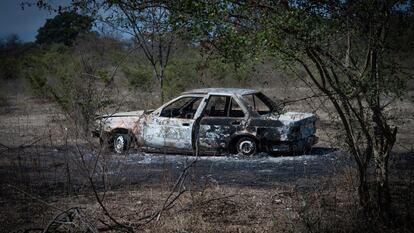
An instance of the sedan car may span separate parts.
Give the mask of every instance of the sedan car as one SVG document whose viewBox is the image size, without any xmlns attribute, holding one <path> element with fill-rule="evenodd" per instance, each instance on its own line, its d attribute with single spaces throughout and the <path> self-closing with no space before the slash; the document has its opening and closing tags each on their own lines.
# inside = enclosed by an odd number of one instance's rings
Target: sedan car
<svg viewBox="0 0 414 233">
<path fill-rule="evenodd" d="M 183 93 L 178 97 L 168 102 L 155 110 L 127 112 L 101 116 L 97 118 L 97 126 L 93 133 L 103 143 L 107 143 L 117 153 L 122 153 L 127 150 L 133 145 L 151 151 L 183 153 L 221 154 L 226 153 L 236 153 L 249 156 L 259 152 L 299 152 L 308 151 L 317 141 L 315 123 L 317 119 L 316 115 L 310 113 L 292 112 L 283 113 L 272 100 L 259 91 L 249 89 L 227 88 L 207 88 L 188 91 Z"/>
</svg>

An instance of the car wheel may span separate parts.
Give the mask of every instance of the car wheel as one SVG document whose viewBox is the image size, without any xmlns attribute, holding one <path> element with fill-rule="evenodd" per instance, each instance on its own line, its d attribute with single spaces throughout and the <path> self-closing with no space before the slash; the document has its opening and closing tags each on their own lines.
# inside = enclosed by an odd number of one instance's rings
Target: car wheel
<svg viewBox="0 0 414 233">
<path fill-rule="evenodd" d="M 126 134 L 115 134 L 114 138 L 113 139 L 113 151 L 116 153 L 121 154 L 128 150 L 130 141 L 130 136 Z"/>
<path fill-rule="evenodd" d="M 246 156 L 250 156 L 255 154 L 257 150 L 257 146 L 255 141 L 251 138 L 247 137 L 243 137 L 237 142 L 236 147 L 238 153 Z"/>
</svg>

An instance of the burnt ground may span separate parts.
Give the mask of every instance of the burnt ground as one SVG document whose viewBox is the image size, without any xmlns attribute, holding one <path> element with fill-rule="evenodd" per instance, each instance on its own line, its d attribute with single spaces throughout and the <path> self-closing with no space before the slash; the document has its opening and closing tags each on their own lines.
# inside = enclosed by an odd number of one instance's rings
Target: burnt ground
<svg viewBox="0 0 414 233">
<path fill-rule="evenodd" d="M 235 155 L 215 156 L 198 156 L 173 155 L 151 154 L 147 153 L 141 154 L 129 154 L 121 159 L 115 159 L 109 162 L 110 177 L 121 177 L 131 184 L 146 185 L 157 182 L 168 172 L 172 178 L 177 178 L 184 168 L 194 161 L 197 161 L 192 166 L 192 171 L 194 175 L 193 181 L 202 184 L 207 180 L 216 184 L 232 186 L 262 187 L 270 187 L 282 182 L 293 182 L 304 177 L 317 179 L 321 176 L 328 176 L 342 170 L 342 168 L 350 166 L 350 162 L 343 153 L 331 149 L 321 148 L 315 148 L 313 153 L 309 155 L 272 156 L 265 154 L 261 154 L 251 157 L 244 157 Z"/>
<path fill-rule="evenodd" d="M 263 153 L 250 157 L 235 155 L 209 156 L 197 156 L 166 154 L 146 153 L 138 151 L 131 151 L 123 155 L 106 152 L 96 155 L 85 150 L 80 152 L 77 148 L 67 149 L 49 149 L 32 147 L 19 150 L 3 150 L 2 155 L 2 161 L 0 165 L 0 171 L 1 183 L 13 185 L 25 184 L 32 187 L 55 187 L 68 188 L 77 194 L 87 182 L 88 173 L 95 169 L 94 175 L 99 188 L 103 189 L 102 176 L 111 189 L 121 189 L 126 186 L 138 186 L 155 187 L 166 184 L 173 184 L 185 168 L 190 165 L 191 182 L 201 185 L 207 183 L 236 187 L 269 188 L 282 184 L 295 184 L 302 185 L 301 180 L 313 180 L 317 183 L 320 179 L 343 175 L 356 167 L 354 161 L 345 153 L 336 149 L 320 147 L 313 148 L 310 154 L 288 155 L 270 155 Z M 414 158 L 410 153 L 393 155 L 390 165 L 391 170 L 405 171 L 410 172 L 414 164 Z M 374 168 L 369 169 L 373 172 Z"/>
<path fill-rule="evenodd" d="M 102 226 L 99 219 L 105 219 L 94 197 L 87 176 L 95 169 L 93 177 L 98 193 L 105 195 L 105 203 L 114 215 L 123 220 L 133 220 L 157 208 L 168 194 L 186 166 L 195 161 L 189 170 L 185 185 L 187 192 L 173 209 L 166 213 L 162 223 L 152 223 L 140 230 L 168 232 L 181 232 L 185 230 L 192 232 L 232 232 L 236 231 L 249 232 L 282 232 L 289 231 L 300 232 L 312 230 L 327 230 L 317 225 L 308 230 L 304 221 L 331 221 L 339 228 L 328 228 L 328 232 L 352 227 L 348 221 L 352 216 L 353 200 L 356 191 L 352 188 L 353 170 L 354 166 L 352 158 L 339 150 L 317 147 L 309 155 L 295 155 L 273 156 L 262 154 L 251 157 L 243 157 L 235 155 L 215 156 L 194 156 L 144 153 L 134 150 L 124 156 L 106 152 L 96 155 L 81 147 L 65 147 L 51 148 L 30 146 L 17 150 L 3 150 L 0 166 L 1 212 L 0 232 L 11 232 L 24 229 L 44 227 L 58 211 L 54 208 L 66 209 L 75 206 L 82 207 L 98 226 Z M 402 185 L 406 188 L 406 178 L 411 180 L 414 158 L 409 154 L 395 154 L 392 160 L 392 186 Z M 280 222 L 273 222 L 272 217 L 278 216 Z M 195 228 L 191 228 L 195 217 L 197 224 Z"/>
<path fill-rule="evenodd" d="M 234 155 L 218 156 L 193 156 L 165 154 L 153 154 L 134 151 L 124 155 L 119 155 L 107 152 L 97 155 L 87 152 L 86 148 L 64 147 L 53 148 L 30 146 L 19 149 L 1 150 L 0 176 L 1 198 L 0 207 L 1 223 L 0 232 L 16 231 L 23 229 L 44 227 L 58 211 L 47 205 L 67 208 L 75 206 L 86 208 L 91 215 L 101 215 L 91 191 L 91 185 L 87 179 L 89 172 L 95 167 L 94 181 L 99 193 L 106 193 L 114 199 L 114 213 L 124 213 L 123 206 L 144 202 L 148 205 L 145 209 L 154 208 L 171 189 L 185 167 L 195 161 L 189 171 L 185 184 L 191 195 L 203 193 L 201 201 L 230 196 L 229 203 L 211 203 L 218 207 L 210 210 L 204 218 L 215 220 L 195 232 L 214 229 L 215 224 L 232 227 L 233 223 L 219 221 L 221 213 L 229 208 L 237 208 L 233 212 L 256 199 L 267 206 L 265 199 L 272 197 L 278 192 L 285 193 L 284 187 L 296 186 L 298 191 L 303 192 L 323 184 L 320 180 L 343 173 L 352 163 L 341 151 L 316 147 L 311 155 L 270 156 L 266 154 L 261 154 L 251 157 L 242 157 Z M 257 215 L 260 220 L 253 226 L 249 223 L 243 228 L 261 231 L 258 227 L 269 221 L 265 216 L 271 211 L 266 207 L 259 211 L 243 212 L 231 218 L 242 218 L 243 214 Z M 186 196 L 181 199 L 183 203 L 191 202 L 180 208 L 186 209 L 190 205 L 194 205 L 192 198 Z M 292 197 L 277 197 L 276 202 L 287 201 Z M 191 215 L 198 213 L 198 210 L 191 210 Z M 163 232 L 170 232 L 171 228 L 165 228 Z M 188 220 L 188 216 L 179 217 Z M 130 200 L 136 195 L 137 200 Z M 204 207 L 201 211 L 205 215 Z M 153 230 L 159 228 L 148 227 Z"/>
<path fill-rule="evenodd" d="M 84 152 L 83 158 L 74 149 L 70 151 L 66 150 L 37 148 L 33 147 L 15 151 L 3 151 L 2 163 L 0 165 L 0 173 L 2 183 L 17 184 L 21 182 L 26 183 L 30 186 L 56 186 L 63 185 L 68 182 L 74 187 L 82 186 L 87 176 L 83 169 L 85 164 L 90 167 L 96 165 L 96 176 L 104 175 L 106 180 L 110 181 L 112 188 L 121 188 L 125 185 L 152 186 L 165 182 L 165 176 L 172 182 L 177 179 L 187 165 L 191 165 L 192 182 L 203 184 L 207 181 L 219 185 L 242 187 L 270 188 L 279 183 L 292 183 L 304 178 L 317 180 L 322 177 L 343 173 L 344 169 L 352 167 L 353 163 L 347 155 L 339 150 L 317 147 L 313 149 L 311 154 L 305 155 L 289 155 L 273 156 L 263 153 L 250 157 L 234 155 L 210 156 L 197 156 L 147 153 L 132 151 L 124 155 L 120 155 L 112 153 L 103 153 L 99 155 Z"/>
</svg>

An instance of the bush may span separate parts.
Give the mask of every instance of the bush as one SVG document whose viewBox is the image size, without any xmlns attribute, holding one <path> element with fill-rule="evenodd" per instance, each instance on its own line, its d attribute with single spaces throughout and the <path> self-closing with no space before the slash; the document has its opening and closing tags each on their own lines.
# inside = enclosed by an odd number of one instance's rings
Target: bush
<svg viewBox="0 0 414 233">
<path fill-rule="evenodd" d="M 9 79 L 17 79 L 21 77 L 21 69 L 23 68 L 21 62 L 22 57 L 30 50 L 32 44 L 23 44 L 19 39 L 17 35 L 11 35 L 7 37 L 0 39 L 0 79 L 4 80 Z"/>
<path fill-rule="evenodd" d="M 164 91 L 166 98 L 172 98 L 176 96 L 180 93 L 193 87 L 197 86 L 198 79 L 198 75 L 195 68 L 196 66 L 196 59 L 191 60 L 189 59 L 173 59 L 170 63 L 166 70 L 166 76 L 165 80 Z"/>
<path fill-rule="evenodd" d="M 87 134 L 97 111 L 111 103 L 106 92 L 101 91 L 100 85 L 107 83 L 108 76 L 106 71 L 90 61 L 94 61 L 95 59 L 88 59 L 84 56 L 74 56 L 71 48 L 58 44 L 44 47 L 28 55 L 25 60 L 25 75 L 34 93 L 41 97 L 49 99 L 58 104 L 67 116 L 75 122 L 77 126 L 81 126 Z"/>
<path fill-rule="evenodd" d="M 151 91 L 152 89 L 152 73 L 150 67 L 141 65 L 136 66 L 128 65 L 124 65 L 122 69 L 123 72 L 128 82 L 128 87 L 130 90 L 134 90 L 138 89 L 143 90 L 147 90 Z"/>
</svg>

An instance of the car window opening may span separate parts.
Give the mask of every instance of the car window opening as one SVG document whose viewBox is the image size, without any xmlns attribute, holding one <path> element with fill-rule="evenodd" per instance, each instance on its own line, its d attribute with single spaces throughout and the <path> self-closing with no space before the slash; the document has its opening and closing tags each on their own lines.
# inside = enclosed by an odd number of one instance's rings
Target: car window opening
<svg viewBox="0 0 414 233">
<path fill-rule="evenodd" d="M 208 101 L 207 105 L 203 113 L 204 116 L 213 117 L 233 117 L 237 118 L 244 117 L 244 113 L 242 109 L 238 103 L 232 98 L 229 96 L 211 96 Z"/>
<path fill-rule="evenodd" d="M 251 94 L 243 95 L 243 99 L 246 103 L 249 106 L 256 112 L 260 115 L 265 115 L 277 110 L 275 106 L 276 104 L 271 101 L 268 97 L 261 93 L 253 93 L 255 94 Z"/>
<path fill-rule="evenodd" d="M 202 98 L 203 97 L 183 97 L 173 102 L 161 110 L 160 117 L 177 118 L 192 119 L 194 116 L 201 102 Z"/>
</svg>

